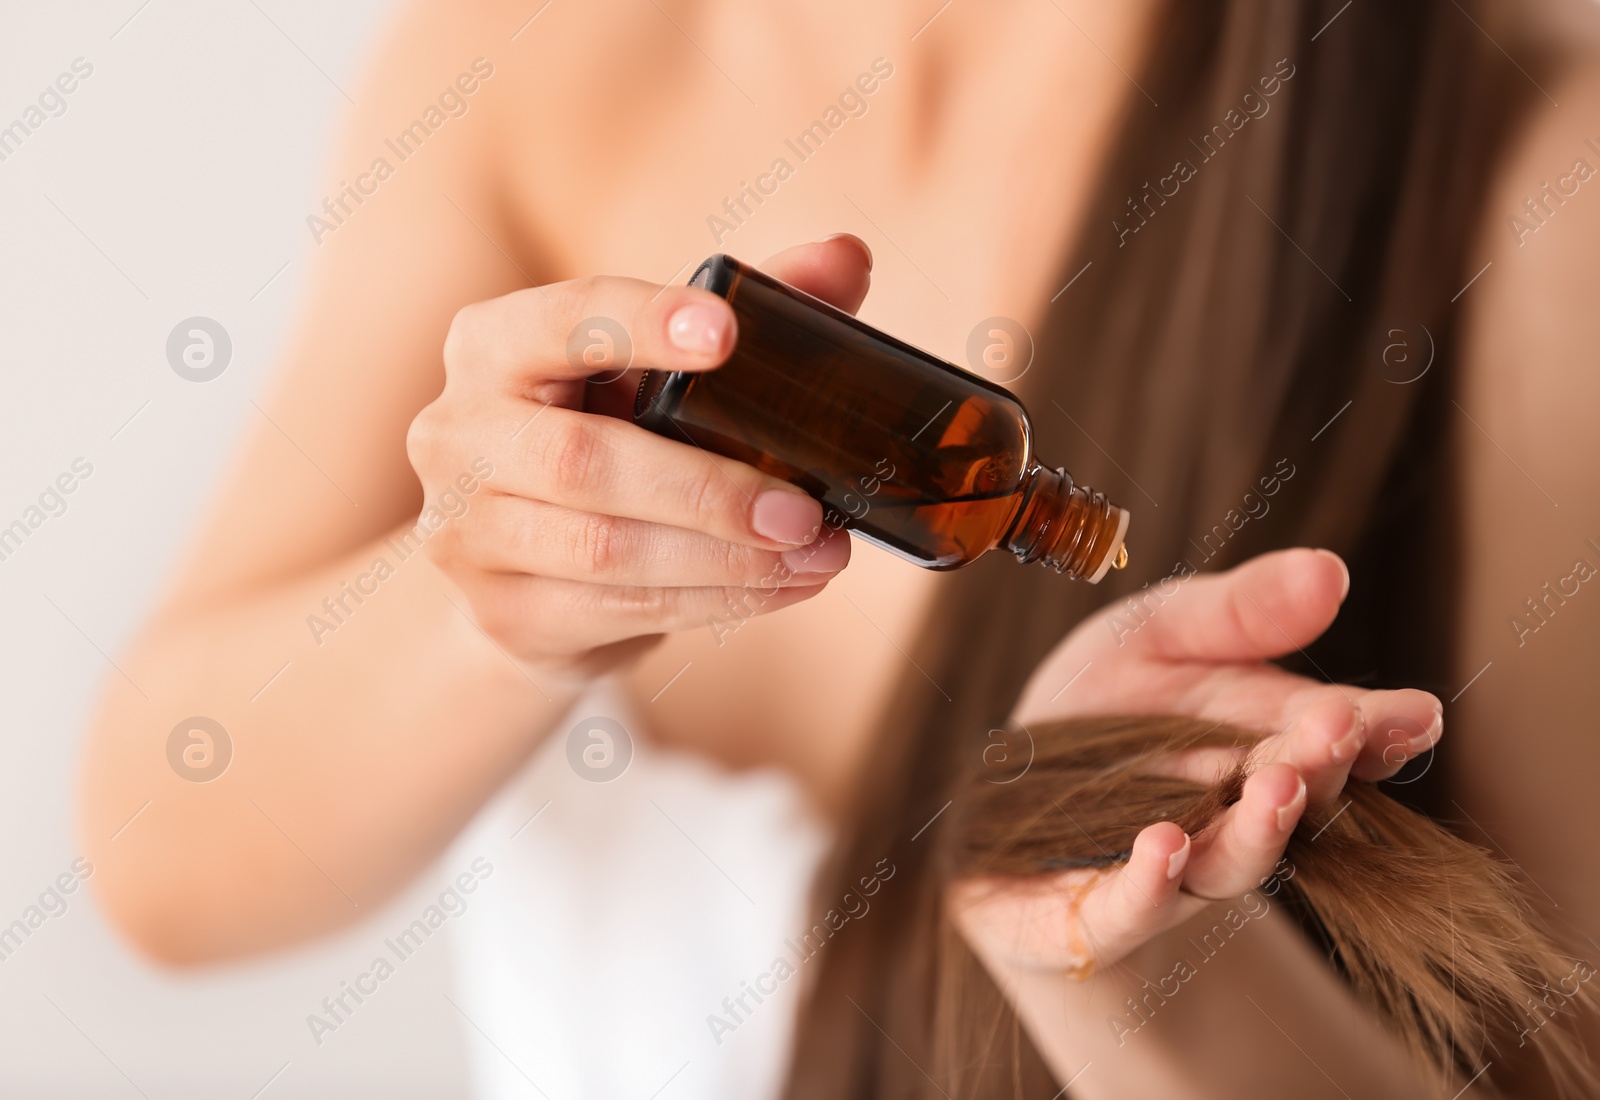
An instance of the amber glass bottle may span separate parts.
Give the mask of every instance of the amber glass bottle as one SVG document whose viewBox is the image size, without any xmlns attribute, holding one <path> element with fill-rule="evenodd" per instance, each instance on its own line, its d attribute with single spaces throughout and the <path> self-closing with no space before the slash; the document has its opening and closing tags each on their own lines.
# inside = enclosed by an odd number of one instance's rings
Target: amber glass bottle
<svg viewBox="0 0 1600 1100">
<path fill-rule="evenodd" d="M 1004 389 L 937 359 L 728 256 L 717 254 L 701 265 L 690 282 L 728 300 L 737 318 L 739 339 L 723 367 L 706 373 L 646 371 L 635 401 L 634 420 L 656 433 L 737 459 L 804 488 L 824 504 L 826 524 L 847 529 L 928 569 L 955 569 L 1000 546 L 1027 562 L 1041 562 L 1072 577 L 1096 581 L 1127 560 L 1122 546 L 1130 514 L 1034 456 L 1031 425 L 1021 404 Z"/>
</svg>

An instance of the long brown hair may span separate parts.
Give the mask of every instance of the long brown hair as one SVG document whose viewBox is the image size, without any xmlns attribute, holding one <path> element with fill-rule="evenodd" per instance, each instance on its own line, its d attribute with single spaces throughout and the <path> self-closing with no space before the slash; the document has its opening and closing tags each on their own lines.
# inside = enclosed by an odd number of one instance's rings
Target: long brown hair
<svg viewBox="0 0 1600 1100">
<path fill-rule="evenodd" d="M 1592 965 L 1560 954 L 1535 918 L 1508 867 L 1366 783 L 1351 782 L 1336 807 L 1309 813 L 1293 833 L 1277 870 L 1246 898 L 1245 913 L 1260 916 L 1269 896 L 1312 926 L 1357 998 L 1435 1072 L 1438 1084 L 1471 1079 L 1520 1032 L 1537 1032 L 1536 1052 L 1565 1097 L 1591 1096 L 1599 1083 L 1569 1025 L 1577 1013 L 1579 986 L 1596 974 Z M 1121 860 L 1143 825 L 1173 820 L 1191 836 L 1203 838 L 1223 810 L 1239 800 L 1258 734 L 1182 716 L 1088 717 L 1029 728 L 1034 752 L 1026 771 L 1001 783 L 975 769 L 959 778 L 934 846 L 933 877 L 941 893 L 960 881 L 1063 877 L 1091 881 Z M 993 1095 L 1013 1066 L 992 1048 L 1015 1022 L 953 925 L 928 912 L 923 923 L 937 926 L 932 1033 L 938 1037 L 929 1071 L 955 1097 Z M 1239 762 L 1209 785 L 1175 777 L 1154 766 L 1171 754 L 1205 748 L 1240 749 Z M 1229 924 L 1217 907 L 1218 943 L 1227 941 Z M 1542 1004 L 1549 1017 L 1530 1015 L 1528 1003 Z"/>
<path fill-rule="evenodd" d="M 932 1063 L 933 942 L 921 923 L 939 907 L 931 844 L 912 840 L 943 804 L 971 738 L 1004 724 L 1025 680 L 1052 645 L 1093 608 L 1187 565 L 1204 572 L 1286 544 L 1330 547 L 1350 561 L 1355 586 L 1340 622 L 1314 652 L 1317 668 L 1335 679 L 1441 687 L 1448 673 L 1451 488 L 1442 417 L 1451 386 L 1453 311 L 1494 139 L 1512 112 L 1462 0 L 1395 0 L 1382 4 L 1213 0 L 1169 5 L 1138 83 L 1159 106 L 1134 94 L 1062 283 L 1080 275 L 1052 304 L 1039 334 L 1037 363 L 1018 387 L 1033 416 L 1041 454 L 1065 456 L 1074 475 L 1136 508 L 1132 567 L 1096 589 L 991 556 L 947 578 L 913 660 L 921 672 L 902 678 L 856 798 L 856 814 L 819 879 L 819 898 L 839 896 L 865 868 L 886 856 L 905 877 L 867 920 L 827 946 L 801 1018 L 787 1092 L 795 1100 L 916 1095 L 927 1083 L 904 1076 L 905 1057 L 878 1032 L 879 1025 L 918 1063 Z M 1018 1080 L 1048 1081 L 1036 1054 L 1023 1043 Z M 1276 471 L 1289 473 L 1269 500 L 1245 495 Z"/>
</svg>

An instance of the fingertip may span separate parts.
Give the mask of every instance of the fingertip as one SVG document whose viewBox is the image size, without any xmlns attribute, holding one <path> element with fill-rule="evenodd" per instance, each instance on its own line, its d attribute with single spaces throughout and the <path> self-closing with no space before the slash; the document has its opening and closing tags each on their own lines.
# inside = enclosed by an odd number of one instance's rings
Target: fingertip
<svg viewBox="0 0 1600 1100">
<path fill-rule="evenodd" d="M 1383 779 L 1393 775 L 1412 759 L 1424 754 L 1443 737 L 1443 710 L 1441 701 L 1430 693 L 1415 689 L 1372 691 L 1363 699 L 1362 707 L 1368 732 L 1361 756 L 1352 770 L 1361 779 Z"/>
<path fill-rule="evenodd" d="M 823 242 L 825 244 L 837 241 L 846 242 L 860 252 L 867 271 L 871 272 L 874 262 L 874 258 L 870 248 L 862 238 L 851 233 L 845 232 L 833 234 L 825 238 Z"/>
<path fill-rule="evenodd" d="M 832 577 L 804 583 L 779 585 L 770 596 L 763 595 L 764 602 L 759 610 L 759 614 L 767 614 L 808 601 L 823 592 Z M 748 589 L 727 589 L 730 598 L 737 600 L 748 593 Z"/>
<path fill-rule="evenodd" d="M 1137 872 L 1137 877 L 1149 884 L 1151 889 L 1160 888 L 1179 879 L 1187 863 L 1191 848 L 1190 837 L 1174 822 L 1160 822 L 1144 828 L 1135 839 L 1129 859 L 1129 870 Z"/>
<path fill-rule="evenodd" d="M 1175 823 L 1168 820 L 1147 826 L 1137 835 L 1133 847 L 1135 852 L 1147 850 L 1165 855 L 1169 855 L 1186 846 L 1189 842 L 1189 836 Z"/>
<path fill-rule="evenodd" d="M 1169 881 L 1176 881 L 1180 879 L 1185 868 L 1192 848 L 1191 839 L 1186 832 L 1182 837 L 1179 848 L 1168 856 L 1166 871 L 1166 876 Z"/>
<path fill-rule="evenodd" d="M 806 545 L 781 552 L 781 561 L 796 578 L 810 578 L 814 584 L 822 577 L 835 575 L 846 567 L 851 557 L 851 541 L 846 531 L 824 525 L 816 538 Z M 805 583 L 803 579 L 795 583 Z"/>
<path fill-rule="evenodd" d="M 1337 765 L 1348 764 L 1360 753 L 1365 740 L 1366 726 L 1362 711 L 1341 692 L 1330 692 L 1327 696 L 1310 703 L 1295 721 L 1297 741 L 1291 754 L 1291 762 L 1303 767 L 1324 767 L 1329 764 Z"/>
<path fill-rule="evenodd" d="M 840 309 L 853 314 L 860 306 L 869 289 L 872 254 L 863 240 L 853 234 L 841 233 L 822 240 L 792 247 L 773 256 L 758 266 L 773 276 Z"/>
<path fill-rule="evenodd" d="M 1337 601 L 1341 606 L 1349 592 L 1350 584 L 1350 575 L 1348 567 L 1341 557 L 1330 550 L 1319 548 L 1313 552 L 1332 563 L 1337 567 L 1340 579 Z"/>
<path fill-rule="evenodd" d="M 784 589 L 785 593 L 793 593 L 794 602 L 800 602 L 810 599 L 824 591 L 832 577 L 811 583 L 791 586 Z"/>
<path fill-rule="evenodd" d="M 821 504 L 802 490 L 782 483 L 776 483 L 758 494 L 752 502 L 749 521 L 752 532 L 759 537 L 784 547 L 805 547 L 817 540 L 823 532 L 824 513 Z"/>
<path fill-rule="evenodd" d="M 1330 622 L 1348 592 L 1349 582 L 1348 569 L 1338 555 L 1323 549 L 1292 548 L 1275 554 L 1279 582 L 1290 599 L 1302 606 L 1326 610 Z"/>
<path fill-rule="evenodd" d="M 1267 834 L 1285 834 L 1291 832 L 1305 809 L 1307 798 L 1307 785 L 1299 770 L 1285 763 L 1272 763 L 1257 769 L 1246 782 L 1241 798 L 1241 804 L 1249 807 L 1249 818 L 1259 823 Z"/>
<path fill-rule="evenodd" d="M 1245 784 L 1245 792 L 1267 797 L 1277 802 L 1287 801 L 1303 784 L 1299 771 L 1291 765 L 1279 761 L 1262 765 L 1250 774 Z"/>
<path fill-rule="evenodd" d="M 661 366 L 687 370 L 712 368 L 723 363 L 736 345 L 738 333 L 737 319 L 730 305 L 718 295 L 696 287 L 674 287 L 663 295 L 661 313 L 661 338 L 672 361 Z"/>
<path fill-rule="evenodd" d="M 1279 806 L 1276 812 L 1276 824 L 1279 832 L 1286 834 L 1290 832 L 1296 827 L 1306 808 L 1308 799 L 1308 787 L 1303 777 L 1297 776 L 1298 781 L 1296 791 L 1287 802 Z"/>
<path fill-rule="evenodd" d="M 1253 631 L 1265 648 L 1283 652 L 1309 643 L 1326 630 L 1336 617 L 1347 586 L 1347 573 L 1341 560 L 1325 551 L 1296 548 L 1267 553 L 1237 567 L 1238 593 L 1244 603 L 1238 610 L 1242 618 L 1262 618 Z"/>
</svg>

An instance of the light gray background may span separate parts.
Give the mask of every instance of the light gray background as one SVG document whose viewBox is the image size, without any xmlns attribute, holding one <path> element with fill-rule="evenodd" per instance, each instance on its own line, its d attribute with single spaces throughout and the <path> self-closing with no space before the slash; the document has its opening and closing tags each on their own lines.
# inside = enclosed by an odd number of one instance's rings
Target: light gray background
<svg viewBox="0 0 1600 1100">
<path fill-rule="evenodd" d="M 358 95 L 363 67 L 393 10 L 391 0 L 200 0 L 30 5 L 0 4 L 0 126 L 9 123 L 79 56 L 94 64 L 61 117 L 51 118 L 0 166 L 0 339 L 6 397 L 0 405 L 0 527 L 13 521 L 75 457 L 87 458 L 95 472 L 0 570 L 0 925 L 10 924 L 77 855 L 71 793 L 85 724 L 102 677 L 149 607 L 214 487 L 279 349 L 302 288 L 311 240 L 303 218 L 321 198 L 320 171 L 349 93 Z M 391 908 L 337 940 L 258 964 L 184 975 L 154 968 L 127 952 L 82 890 L 0 966 L 0 1096 L 253 1098 L 308 1096 L 461 1096 L 467 1088 L 460 1024 L 448 1002 L 449 940 L 436 936 L 319 1048 L 313 1044 L 304 1018 L 378 954 L 383 937 L 413 918 L 448 875 L 441 865 Z M 217 318 L 233 337 L 234 360 L 220 379 L 201 385 L 180 380 L 165 362 L 165 339 L 177 321 L 196 314 Z"/>
</svg>

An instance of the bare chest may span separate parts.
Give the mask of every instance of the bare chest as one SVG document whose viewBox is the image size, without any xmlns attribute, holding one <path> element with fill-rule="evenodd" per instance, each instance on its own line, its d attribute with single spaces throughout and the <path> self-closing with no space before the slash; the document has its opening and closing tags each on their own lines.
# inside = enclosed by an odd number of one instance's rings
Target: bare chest
<svg viewBox="0 0 1600 1100">
<path fill-rule="evenodd" d="M 592 272 L 626 274 L 660 282 L 682 281 L 703 257 L 719 250 L 755 262 L 790 245 L 846 230 L 861 236 L 874 252 L 873 288 L 860 313 L 865 320 L 964 367 L 973 330 L 997 315 L 1033 328 L 1061 278 L 1060 266 L 1131 86 L 1105 51 L 1116 50 L 1133 68 L 1142 22 L 1085 11 L 1067 2 L 1072 20 L 1048 3 L 963 13 L 956 4 L 920 32 L 883 15 L 852 13 L 829 27 L 824 12 L 755 14 L 714 8 L 690 28 L 663 23 L 652 50 L 641 51 L 632 91 L 586 98 L 581 77 L 568 73 L 571 110 L 556 117 L 539 113 L 537 87 L 517 90 L 527 141 L 508 155 L 513 218 L 550 279 Z M 897 677 L 916 674 L 909 657 L 941 578 L 858 542 L 851 567 L 815 600 L 777 616 L 750 620 L 734 633 L 709 629 L 670 639 L 638 670 L 635 689 L 656 737 L 709 751 L 737 767 L 776 763 L 796 769 L 824 802 L 847 781 Z"/>
</svg>

